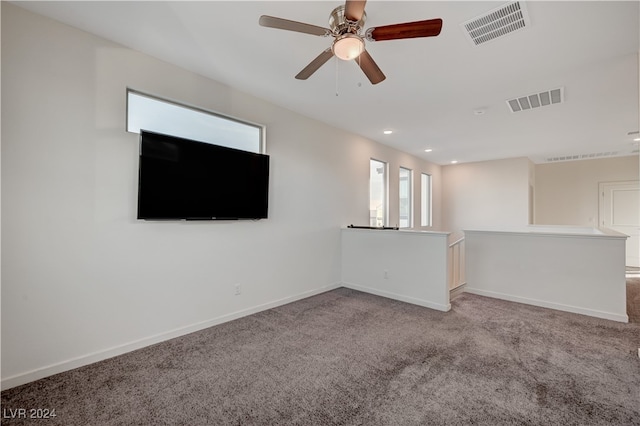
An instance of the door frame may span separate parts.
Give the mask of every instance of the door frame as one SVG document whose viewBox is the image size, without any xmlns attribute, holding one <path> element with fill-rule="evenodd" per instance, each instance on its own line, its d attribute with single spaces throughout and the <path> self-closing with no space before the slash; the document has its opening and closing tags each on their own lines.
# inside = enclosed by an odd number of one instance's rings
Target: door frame
<svg viewBox="0 0 640 426">
<path fill-rule="evenodd" d="M 605 192 L 608 186 L 626 186 L 624 185 L 634 186 L 640 192 L 640 180 L 626 180 L 624 181 L 617 181 L 599 182 L 598 187 L 598 227 L 604 227 L 605 215 L 605 209 L 609 207 L 608 205 L 605 205 Z M 631 262 L 632 266 L 640 265 L 640 259 L 636 259 L 634 258 Z M 625 263 L 629 266 L 629 254 L 625 258 Z M 640 235 L 640 224 L 638 228 Z M 630 243 L 628 239 L 626 244 Z"/>
</svg>

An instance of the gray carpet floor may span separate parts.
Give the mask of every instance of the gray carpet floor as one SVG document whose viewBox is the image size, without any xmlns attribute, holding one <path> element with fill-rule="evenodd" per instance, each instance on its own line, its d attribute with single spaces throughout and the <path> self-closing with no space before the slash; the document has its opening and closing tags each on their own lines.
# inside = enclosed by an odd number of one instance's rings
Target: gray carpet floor
<svg viewBox="0 0 640 426">
<path fill-rule="evenodd" d="M 80 425 L 523 425 L 640 425 L 640 324 L 625 324 L 467 294 L 455 298 L 452 311 L 445 313 L 342 288 L 2 392 L 1 399 L 3 410 L 26 408 L 55 408 L 57 418 L 32 422 L 4 418 L 1 424 Z"/>
</svg>

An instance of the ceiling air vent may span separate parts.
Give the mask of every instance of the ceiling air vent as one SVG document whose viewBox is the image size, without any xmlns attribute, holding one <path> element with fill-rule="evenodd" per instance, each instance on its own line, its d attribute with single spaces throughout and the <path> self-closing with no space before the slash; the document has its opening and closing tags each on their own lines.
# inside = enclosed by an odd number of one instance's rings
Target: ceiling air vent
<svg viewBox="0 0 640 426">
<path fill-rule="evenodd" d="M 616 151 L 609 151 L 607 152 L 603 152 L 583 154 L 573 155 L 560 156 L 550 157 L 546 158 L 546 162 L 555 162 L 570 161 L 579 160 L 594 159 L 608 157 L 615 157 L 620 153 Z"/>
<path fill-rule="evenodd" d="M 483 15 L 472 19 L 461 24 L 465 34 L 474 46 L 477 46 L 496 39 L 506 35 L 529 27 L 530 21 L 524 2 L 514 1 L 516 2 L 510 2 Z"/>
<path fill-rule="evenodd" d="M 525 110 L 533 109 L 545 106 L 562 103 L 564 100 L 564 88 L 555 89 L 507 100 L 507 104 L 512 112 L 517 112 Z"/>
</svg>

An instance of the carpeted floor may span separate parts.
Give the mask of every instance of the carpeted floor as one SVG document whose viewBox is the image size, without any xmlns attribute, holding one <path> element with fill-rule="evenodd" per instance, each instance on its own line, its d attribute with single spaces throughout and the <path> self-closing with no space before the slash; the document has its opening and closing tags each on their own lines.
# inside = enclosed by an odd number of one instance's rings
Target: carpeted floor
<svg viewBox="0 0 640 426">
<path fill-rule="evenodd" d="M 467 294 L 457 297 L 450 312 L 444 313 L 342 288 L 335 290 L 3 392 L 1 396 L 3 410 L 42 408 L 55 409 L 57 417 L 32 423 L 46 425 L 469 425 L 640 425 L 640 324 L 625 324 Z M 2 424 L 29 424 L 24 420 L 4 418 Z"/>
</svg>

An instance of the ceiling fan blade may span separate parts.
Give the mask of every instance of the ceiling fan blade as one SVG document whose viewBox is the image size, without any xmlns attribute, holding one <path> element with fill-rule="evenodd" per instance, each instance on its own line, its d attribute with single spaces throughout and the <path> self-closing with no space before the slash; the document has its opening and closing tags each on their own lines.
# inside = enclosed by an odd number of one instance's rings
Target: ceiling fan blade
<svg viewBox="0 0 640 426">
<path fill-rule="evenodd" d="M 295 76 L 296 79 L 305 80 L 308 78 L 324 64 L 331 58 L 333 57 L 333 52 L 331 48 L 328 48 L 325 50 L 313 60 L 302 70 Z"/>
<path fill-rule="evenodd" d="M 382 72 L 373 59 L 365 49 L 359 56 L 356 60 L 362 70 L 368 78 L 372 84 L 377 84 L 381 82 L 387 78 Z"/>
<path fill-rule="evenodd" d="M 304 23 L 265 15 L 262 15 L 259 20 L 259 24 L 264 27 L 267 27 L 310 34 L 320 36 L 326 36 L 331 34 L 331 30 L 322 27 Z"/>
<path fill-rule="evenodd" d="M 366 0 L 346 0 L 345 5 L 345 18 L 351 21 L 357 22 L 361 19 L 364 13 L 365 3 L 366 5 Z"/>
<path fill-rule="evenodd" d="M 435 19 L 397 24 L 371 28 L 367 30 L 366 35 L 367 39 L 373 41 L 377 41 L 412 38 L 436 36 L 440 34 L 442 27 L 442 19 L 438 18 Z"/>
</svg>

